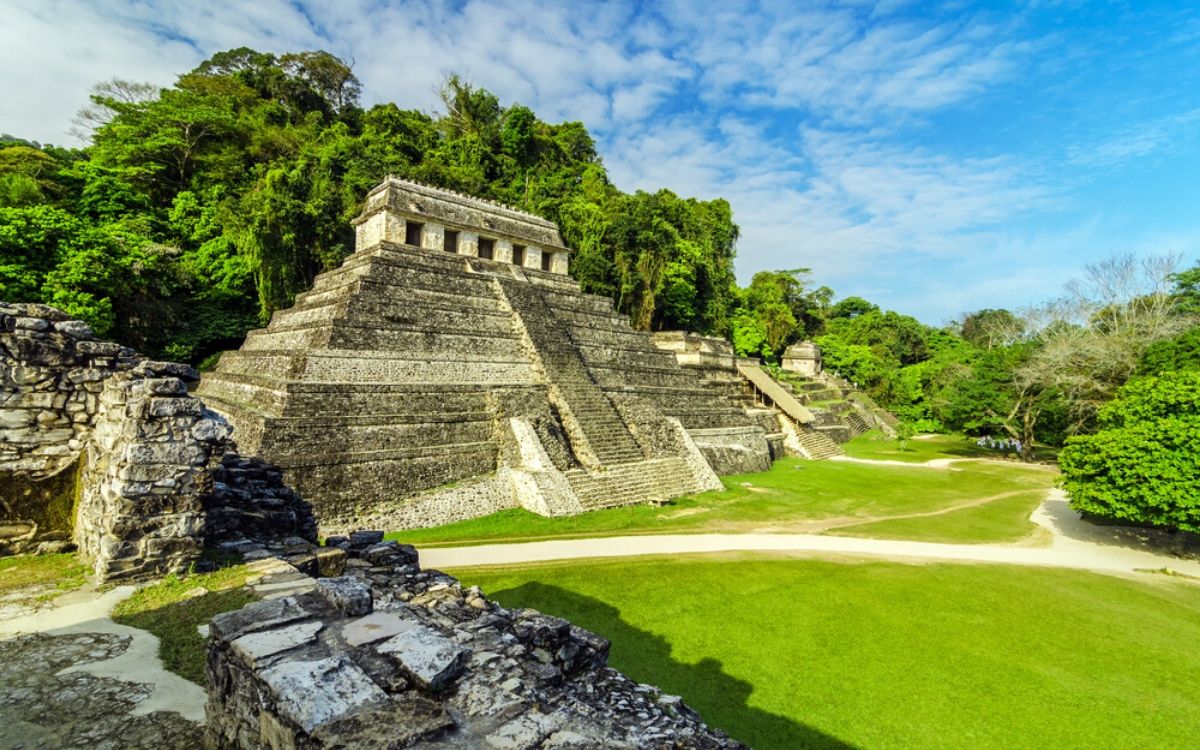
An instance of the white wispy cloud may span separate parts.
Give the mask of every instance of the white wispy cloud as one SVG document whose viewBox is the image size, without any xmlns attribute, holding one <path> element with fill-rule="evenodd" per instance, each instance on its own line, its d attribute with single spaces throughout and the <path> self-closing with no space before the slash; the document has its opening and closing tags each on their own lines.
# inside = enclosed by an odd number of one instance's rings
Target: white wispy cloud
<svg viewBox="0 0 1200 750">
<path fill-rule="evenodd" d="M 93 83 L 115 76 L 165 85 L 215 52 L 241 46 L 275 52 L 322 48 L 353 62 L 368 105 L 385 101 L 425 110 L 438 109 L 437 84 L 453 71 L 496 93 L 504 103 L 522 102 L 548 121 L 582 120 L 597 137 L 615 183 L 624 189 L 669 187 L 682 195 L 729 198 L 741 228 L 739 271 L 807 266 L 841 292 L 915 298 L 928 317 L 947 317 L 977 299 L 1057 284 L 1052 274 L 1106 235 L 1085 216 L 1052 231 L 1033 231 L 1034 219 L 1070 205 L 1070 192 L 1100 173 L 1179 149 L 1200 118 L 1197 106 L 1161 106 L 1147 119 L 1133 102 L 1119 118 L 1079 106 L 1079 125 L 1055 139 L 1056 121 L 1039 123 L 1052 143 L 974 153 L 969 146 L 927 140 L 938 117 L 975 106 L 994 92 L 1035 78 L 1042 86 L 1022 106 L 1066 96 L 1119 33 L 1082 41 L 1062 32 L 1035 33 L 1025 21 L 1037 4 L 1005 14 L 892 0 L 830 0 L 796 3 L 682 0 L 653 5 L 624 0 L 586 5 L 528 0 L 341 0 L 335 3 L 295 0 L 156 2 L 149 0 L 6 0 L 0 32 L 0 131 L 60 143 Z M 1199 22 L 1182 17 L 1169 44 L 1187 45 Z M 1014 260 L 1035 271 L 1005 273 Z"/>
<path fill-rule="evenodd" d="M 1069 162 L 1077 166 L 1097 168 L 1115 168 L 1154 154 L 1166 155 L 1195 142 L 1195 134 L 1200 123 L 1200 107 L 1183 112 L 1145 119 L 1134 124 L 1126 125 L 1089 142 L 1074 142 L 1067 147 L 1067 157 Z"/>
</svg>

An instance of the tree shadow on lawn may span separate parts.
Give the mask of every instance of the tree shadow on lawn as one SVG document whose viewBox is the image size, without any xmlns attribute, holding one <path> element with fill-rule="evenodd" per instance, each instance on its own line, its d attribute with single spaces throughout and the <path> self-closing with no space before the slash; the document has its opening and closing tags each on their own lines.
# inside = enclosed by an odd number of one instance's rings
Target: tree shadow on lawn
<svg viewBox="0 0 1200 750">
<path fill-rule="evenodd" d="M 1042 506 L 1043 517 L 1053 528 L 1056 534 L 1070 539 L 1172 556 L 1189 560 L 1200 560 L 1200 534 L 1154 527 L 1128 525 L 1098 517 L 1083 515 L 1071 508 L 1068 500 L 1064 497 L 1047 499 Z"/>
<path fill-rule="evenodd" d="M 633 679 L 655 685 L 666 693 L 679 695 L 709 723 L 756 750 L 810 748 L 854 750 L 853 746 L 816 729 L 747 705 L 754 685 L 724 673 L 718 660 L 707 657 L 694 664 L 681 663 L 671 657 L 671 643 L 661 637 L 634 627 L 623 621 L 618 610 L 605 602 L 554 586 L 531 582 L 517 587 L 488 593 L 489 597 L 508 607 L 530 607 L 560 617 L 598 633 L 613 643 L 611 664 Z"/>
</svg>

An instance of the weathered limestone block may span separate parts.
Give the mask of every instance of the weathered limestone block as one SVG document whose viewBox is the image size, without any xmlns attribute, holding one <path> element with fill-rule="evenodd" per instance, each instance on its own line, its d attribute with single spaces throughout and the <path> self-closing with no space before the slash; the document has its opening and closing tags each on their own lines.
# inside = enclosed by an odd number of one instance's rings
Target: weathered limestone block
<svg viewBox="0 0 1200 750">
<path fill-rule="evenodd" d="M 479 247 L 479 236 L 477 232 L 465 231 L 461 231 L 459 235 L 458 244 L 458 254 L 468 257 L 478 257 Z"/>
<path fill-rule="evenodd" d="M 513 245 L 512 241 L 504 239 L 498 239 L 494 249 L 494 260 L 498 262 L 511 263 L 514 261 L 513 254 Z"/>
<path fill-rule="evenodd" d="M 416 625 L 377 645 L 375 649 L 378 653 L 391 657 L 400 667 L 405 674 L 426 690 L 438 691 L 443 689 L 460 674 L 471 653 L 469 649 L 460 646 L 450 639 L 425 626 Z"/>
<path fill-rule="evenodd" d="M 766 434 L 760 429 L 730 428 L 714 428 L 710 429 L 697 429 L 689 432 L 699 450 L 717 473 L 728 474 L 754 473 L 768 470 L 771 466 L 772 454 L 768 446 Z"/>
<path fill-rule="evenodd" d="M 313 750 L 324 748 L 542 748 L 705 749 L 730 750 L 743 746 L 708 726 L 679 698 L 635 682 L 606 666 L 609 641 L 564 620 L 527 609 L 507 610 L 486 598 L 477 587 L 464 590 L 455 579 L 436 571 L 421 571 L 413 548 L 380 542 L 381 534 L 354 534 L 333 540 L 351 555 L 351 577 L 370 591 L 377 608 L 370 615 L 351 616 L 318 589 L 297 596 L 257 602 L 213 618 L 209 630 L 205 747 L 213 750 L 262 747 Z"/>
<path fill-rule="evenodd" d="M 231 647 L 236 654 L 253 668 L 265 662 L 268 658 L 313 642 L 319 632 L 324 626 L 319 622 L 305 622 L 262 632 L 247 634 L 231 642 Z"/>
<path fill-rule="evenodd" d="M 343 615 L 349 617 L 368 615 L 372 610 L 372 600 L 370 588 L 354 578 L 348 577 L 337 577 L 335 578 L 323 578 L 317 582 L 316 590 L 328 606 Z"/>
<path fill-rule="evenodd" d="M 445 227 L 438 224 L 426 223 L 422 229 L 421 238 L 421 247 L 430 250 L 442 250 L 444 241 L 445 231 Z"/>
<path fill-rule="evenodd" d="M 365 673 L 345 656 L 317 660 L 285 662 L 258 673 L 261 679 L 271 692 L 284 719 L 295 723 L 302 731 L 311 732 L 318 726 L 343 717 L 359 708 L 386 703 L 387 695 L 371 681 Z"/>
</svg>

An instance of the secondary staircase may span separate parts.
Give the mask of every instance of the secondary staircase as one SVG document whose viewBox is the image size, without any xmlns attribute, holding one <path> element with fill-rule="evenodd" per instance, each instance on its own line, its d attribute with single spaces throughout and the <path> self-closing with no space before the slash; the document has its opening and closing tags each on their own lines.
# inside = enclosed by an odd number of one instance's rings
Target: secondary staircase
<svg viewBox="0 0 1200 750">
<path fill-rule="evenodd" d="M 612 466 L 601 472 L 590 473 L 580 469 L 568 470 L 565 475 L 584 509 L 595 510 L 627 505 L 633 502 L 646 503 L 664 502 L 679 493 L 677 488 L 693 486 L 695 482 L 692 470 L 684 458 L 673 457 L 646 460 L 638 463 Z"/>
<path fill-rule="evenodd" d="M 817 415 L 801 403 L 793 386 L 788 383 L 778 381 L 756 363 L 740 361 L 736 365 L 739 374 L 761 400 L 775 407 L 793 424 L 802 453 L 811 460 L 822 460 L 845 453 L 839 444 L 824 431 L 821 424 L 821 415 Z M 866 423 L 851 408 L 850 412 L 857 420 L 857 424 L 851 424 L 850 431 L 856 435 L 866 431 Z M 862 427 L 861 432 L 854 432 L 858 427 Z"/>
<path fill-rule="evenodd" d="M 819 430 L 805 427 L 797 427 L 797 438 L 805 455 L 812 460 L 822 460 L 844 454 L 842 448 L 833 440 Z"/>
</svg>

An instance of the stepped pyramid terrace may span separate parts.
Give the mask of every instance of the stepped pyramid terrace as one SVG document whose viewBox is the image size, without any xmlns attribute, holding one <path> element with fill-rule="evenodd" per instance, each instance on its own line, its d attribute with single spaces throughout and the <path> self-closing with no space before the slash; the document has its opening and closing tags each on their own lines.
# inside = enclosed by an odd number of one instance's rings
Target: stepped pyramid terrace
<svg viewBox="0 0 1200 750">
<path fill-rule="evenodd" d="M 607 298 L 585 294 L 567 274 L 570 256 L 554 223 L 492 202 L 391 178 L 372 190 L 356 223 L 356 252 L 339 268 L 319 276 L 291 309 L 276 312 L 265 329 L 250 332 L 240 351 L 227 352 L 201 382 L 197 393 L 232 422 L 240 449 L 274 463 L 314 506 L 326 531 L 366 524 L 396 528 L 432 525 L 520 506 L 548 516 L 624 504 L 656 501 L 721 486 L 716 474 L 765 470 L 784 445 L 778 413 L 743 397 L 736 372 L 681 366 L 674 352 L 657 347 L 650 334 L 634 330 Z"/>
</svg>

